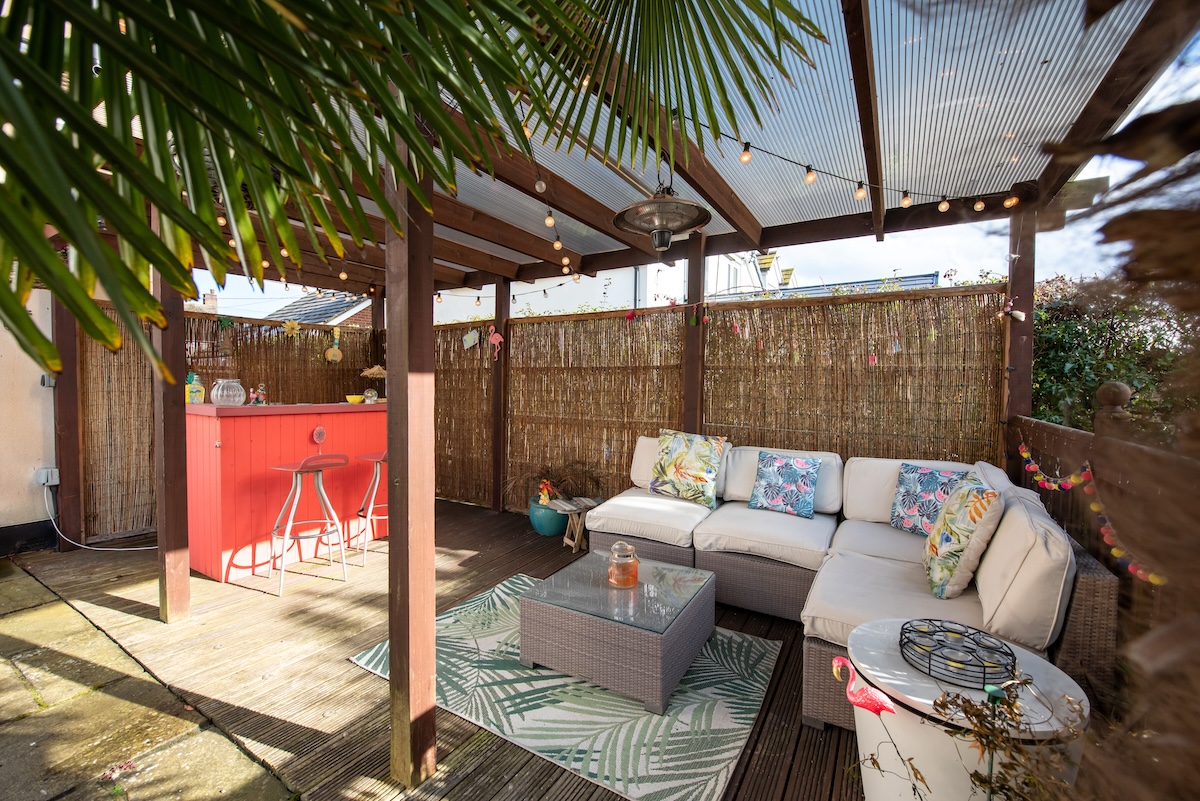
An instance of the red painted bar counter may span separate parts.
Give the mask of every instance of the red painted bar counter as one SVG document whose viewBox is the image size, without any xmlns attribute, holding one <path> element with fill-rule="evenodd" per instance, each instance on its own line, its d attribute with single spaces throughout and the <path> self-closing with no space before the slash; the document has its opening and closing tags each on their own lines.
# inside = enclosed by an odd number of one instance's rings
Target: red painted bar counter
<svg viewBox="0 0 1200 801">
<path fill-rule="evenodd" d="M 386 404 L 312 404 L 221 407 L 208 404 L 187 405 L 188 515 L 191 569 L 222 582 L 249 576 L 255 567 L 264 575 L 271 554 L 270 532 L 290 489 L 291 474 L 270 469 L 275 465 L 293 463 L 319 451 L 312 435 L 318 425 L 325 429 L 326 437 L 320 452 L 346 454 L 350 459 L 349 466 L 325 473 L 325 489 L 350 541 L 357 544 L 362 521 L 356 516 L 371 476 L 372 465 L 355 457 L 386 449 Z M 311 479 L 305 479 L 303 498 L 295 519 L 306 520 L 320 516 Z M 312 558 L 317 540 L 304 540 L 304 558 Z M 289 548 L 287 564 L 296 561 L 295 543 Z M 381 489 L 386 488 L 386 465 L 382 465 Z M 377 528 L 379 536 L 386 536 L 386 520 Z"/>
</svg>

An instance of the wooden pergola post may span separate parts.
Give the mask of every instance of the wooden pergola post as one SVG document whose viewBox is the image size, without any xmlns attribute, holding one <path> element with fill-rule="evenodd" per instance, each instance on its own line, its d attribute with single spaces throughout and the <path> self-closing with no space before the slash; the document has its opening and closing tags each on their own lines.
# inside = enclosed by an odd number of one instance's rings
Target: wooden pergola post
<svg viewBox="0 0 1200 801">
<path fill-rule="evenodd" d="M 1011 316 L 1006 320 L 1008 332 L 1006 374 L 1007 384 L 1007 395 L 1004 419 L 1010 420 L 1015 416 L 1030 416 L 1032 412 L 1032 375 L 1034 332 L 1035 250 L 1037 220 L 1036 212 L 1028 211 L 1010 217 L 1009 256 L 1009 275 L 1008 298 L 1016 298 L 1013 308 L 1024 313 L 1024 321 Z M 1006 438 L 1006 459 L 1013 446 Z"/>
<path fill-rule="evenodd" d="M 52 337 L 60 356 L 63 369 L 56 379 L 54 393 L 54 424 L 56 461 L 61 475 L 57 494 L 57 508 L 60 532 L 78 542 L 83 542 L 83 493 L 82 476 L 83 468 L 82 413 L 79 330 L 76 320 L 59 300 L 52 301 Z M 76 550 L 78 546 L 58 536 L 58 551 Z"/>
<path fill-rule="evenodd" d="M 504 511 L 504 490 L 507 474 L 507 431 L 508 427 L 507 408 L 508 329 L 511 301 L 511 281 L 501 277 L 495 282 L 494 328 L 506 339 L 499 352 L 499 358 L 493 361 L 492 372 L 492 455 L 493 459 L 492 482 L 492 510 Z"/>
<path fill-rule="evenodd" d="M 434 391 L 435 361 L 433 319 L 433 219 L 407 190 L 398 187 L 390 170 L 385 182 L 388 200 L 404 227 L 403 238 L 388 226 L 386 236 L 386 280 L 388 403 L 387 435 L 389 478 L 388 482 L 390 691 L 391 721 L 390 770 L 392 777 L 412 789 L 436 771 L 435 712 L 435 678 L 434 455 Z M 432 179 L 427 171 L 420 179 L 426 197 L 433 197 Z"/>
<path fill-rule="evenodd" d="M 382 287 L 375 287 L 371 300 L 371 316 L 372 328 L 374 335 L 372 345 L 372 365 L 382 365 L 384 358 L 383 353 L 384 349 L 380 338 L 386 330 L 386 322 L 384 292 Z"/>
<path fill-rule="evenodd" d="M 186 353 L 186 327 L 183 297 L 164 282 L 156 270 L 152 274 L 152 290 L 162 305 L 167 324 L 164 329 L 152 328 L 151 339 L 175 382 L 170 385 L 154 370 L 152 392 L 154 416 L 157 542 L 158 546 L 160 619 L 165 623 L 181 622 L 190 616 L 190 576 L 186 445 L 185 386 L 187 368 Z M 157 230 L 157 212 L 152 210 L 151 224 Z"/>
<path fill-rule="evenodd" d="M 703 358 L 704 336 L 702 323 L 694 326 L 687 324 L 693 314 L 698 318 L 703 318 L 702 309 L 692 307 L 704 302 L 704 271 L 707 237 L 703 232 L 694 232 L 688 237 L 687 248 L 688 270 L 686 304 L 684 311 L 684 321 L 685 329 L 683 355 L 683 430 L 690 433 L 702 433 L 703 417 Z"/>
</svg>

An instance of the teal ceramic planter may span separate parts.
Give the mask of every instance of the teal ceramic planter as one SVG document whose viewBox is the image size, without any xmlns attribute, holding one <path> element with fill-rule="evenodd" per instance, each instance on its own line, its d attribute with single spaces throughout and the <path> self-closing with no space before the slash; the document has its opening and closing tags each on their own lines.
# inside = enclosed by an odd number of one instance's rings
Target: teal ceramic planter
<svg viewBox="0 0 1200 801">
<path fill-rule="evenodd" d="M 551 537 L 556 536 L 560 537 L 565 535 L 569 519 L 568 515 L 560 514 L 548 506 L 539 504 L 537 496 L 530 497 L 529 514 L 530 522 L 535 531 L 542 536 Z"/>
</svg>

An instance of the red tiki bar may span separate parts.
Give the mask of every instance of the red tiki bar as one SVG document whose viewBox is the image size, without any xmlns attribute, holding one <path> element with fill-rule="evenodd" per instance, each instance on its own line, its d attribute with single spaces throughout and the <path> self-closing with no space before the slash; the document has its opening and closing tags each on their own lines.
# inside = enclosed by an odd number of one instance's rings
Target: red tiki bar
<svg viewBox="0 0 1200 801">
<path fill-rule="evenodd" d="M 187 406 L 188 514 L 191 569 L 222 582 L 249 576 L 254 570 L 265 576 L 271 553 L 271 530 L 289 493 L 292 475 L 271 468 L 320 453 L 348 455 L 349 465 L 326 473 L 324 486 L 350 544 L 361 545 L 362 520 L 357 515 L 374 466 L 355 457 L 386 449 L 386 405 L 314 404 L 247 406 L 221 406 L 199 404 Z M 313 520 L 322 516 L 312 486 L 305 487 L 296 520 Z M 302 547 L 304 558 L 312 558 L 318 542 L 312 539 L 290 544 L 285 563 L 297 561 L 296 547 Z M 318 426 L 325 430 L 324 442 L 318 446 L 312 434 Z M 387 536 L 386 524 L 377 526 L 377 536 Z M 383 463 L 381 485 L 385 486 L 387 463 Z"/>
</svg>

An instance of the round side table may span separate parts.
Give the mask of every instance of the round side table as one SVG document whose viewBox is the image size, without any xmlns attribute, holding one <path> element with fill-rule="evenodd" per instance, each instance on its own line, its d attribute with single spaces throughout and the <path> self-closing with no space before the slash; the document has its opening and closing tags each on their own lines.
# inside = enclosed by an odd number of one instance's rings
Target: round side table
<svg viewBox="0 0 1200 801">
<path fill-rule="evenodd" d="M 867 801 L 910 801 L 914 796 L 903 759 L 911 759 L 930 787 L 924 798 L 959 801 L 984 794 L 971 784 L 971 771 L 987 772 L 987 760 L 965 741 L 948 733 L 963 727 L 935 713 L 933 703 L 945 693 L 959 693 L 974 700 L 986 703 L 987 693 L 934 679 L 908 664 L 899 651 L 901 619 L 882 619 L 859 625 L 848 638 L 849 657 L 858 672 L 859 687 L 865 682 L 886 694 L 896 706 L 896 715 L 884 712 L 881 717 L 855 706 L 854 713 L 860 760 L 866 760 L 874 753 L 883 771 L 876 770 L 868 760 L 861 767 L 864 795 Z M 1065 748 L 1068 767 L 1059 777 L 1073 783 L 1084 742 L 1080 737 L 1067 744 L 1037 745 L 1061 734 L 1073 723 L 1080 729 L 1085 727 L 1089 710 L 1088 699 L 1076 682 L 1052 664 L 1032 652 L 1010 643 L 1017 660 L 1018 677 L 1031 677 L 1033 686 L 1021 687 L 1019 701 L 1028 728 L 1020 733 L 1029 748 Z M 1082 705 L 1083 720 L 1079 721 L 1067 697 Z"/>
</svg>

